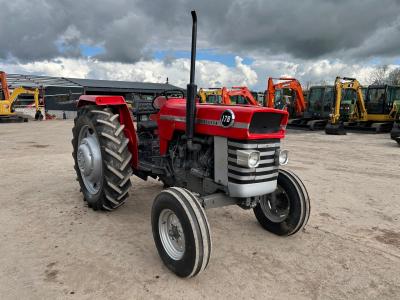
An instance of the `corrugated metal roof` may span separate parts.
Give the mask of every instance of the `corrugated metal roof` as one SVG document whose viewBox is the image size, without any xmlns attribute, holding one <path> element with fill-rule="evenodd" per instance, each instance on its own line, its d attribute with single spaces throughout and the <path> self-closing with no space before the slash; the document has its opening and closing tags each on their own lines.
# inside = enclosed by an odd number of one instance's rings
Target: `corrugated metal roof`
<svg viewBox="0 0 400 300">
<path fill-rule="evenodd" d="M 50 86 L 71 87 L 80 87 L 79 85 L 65 78 L 61 77 L 40 76 L 38 75 L 14 74 L 7 74 L 7 83 L 11 88 L 15 88 L 20 86 L 29 87 L 46 87 Z"/>
<path fill-rule="evenodd" d="M 160 90 L 175 89 L 179 89 L 179 88 L 170 84 L 159 83 L 139 82 L 120 81 L 102 80 L 89 79 L 69 78 L 65 78 L 70 81 L 79 85 L 85 88 L 104 88 L 111 89 L 115 88 L 117 89 L 138 90 L 136 89 L 143 90 Z"/>
<path fill-rule="evenodd" d="M 85 79 L 76 78 L 56 77 L 34 75 L 18 74 L 7 74 L 7 80 L 10 87 L 15 88 L 19 86 L 32 87 L 40 87 L 45 88 L 50 86 L 65 87 L 75 87 L 84 88 L 87 90 L 123 90 L 126 92 L 133 91 L 160 91 L 172 89 L 181 89 L 170 84 L 157 83 L 141 82 L 117 81 L 107 80 Z"/>
</svg>

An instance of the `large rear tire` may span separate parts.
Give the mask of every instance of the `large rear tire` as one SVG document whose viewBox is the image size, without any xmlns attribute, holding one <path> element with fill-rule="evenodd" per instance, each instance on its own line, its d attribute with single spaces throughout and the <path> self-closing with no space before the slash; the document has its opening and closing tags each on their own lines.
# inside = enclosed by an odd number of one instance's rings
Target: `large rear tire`
<svg viewBox="0 0 400 300">
<path fill-rule="evenodd" d="M 166 267 L 178 276 L 189 278 L 197 275 L 207 267 L 210 258 L 212 246 L 209 226 L 206 215 L 197 198 L 189 191 L 185 189 L 176 187 L 172 187 L 163 191 L 155 198 L 152 209 L 151 219 L 153 235 L 156 246 L 160 256 Z"/>
<path fill-rule="evenodd" d="M 73 156 L 75 163 L 74 167 L 76 171 L 81 190 L 89 206 L 96 210 L 105 210 L 110 211 L 122 205 L 128 196 L 128 191 L 131 185 L 130 178 L 132 171 L 130 163 L 132 156 L 127 147 L 129 141 L 123 132 L 124 126 L 119 123 L 119 115 L 112 112 L 110 108 L 94 106 L 86 106 L 77 110 L 79 111 L 74 121 L 72 145 L 73 145 Z"/>
<path fill-rule="evenodd" d="M 291 171 L 280 169 L 277 181 L 278 188 L 274 193 L 264 196 L 254 209 L 255 216 L 263 228 L 272 233 L 282 236 L 288 236 L 294 234 L 302 229 L 307 224 L 310 213 L 310 200 L 305 187 L 301 180 Z"/>
</svg>

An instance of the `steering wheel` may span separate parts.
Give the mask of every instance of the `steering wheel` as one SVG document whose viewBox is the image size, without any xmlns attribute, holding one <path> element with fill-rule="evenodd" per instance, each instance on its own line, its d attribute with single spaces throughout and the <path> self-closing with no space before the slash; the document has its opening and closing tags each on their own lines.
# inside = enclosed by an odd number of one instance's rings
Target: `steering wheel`
<svg viewBox="0 0 400 300">
<path fill-rule="evenodd" d="M 159 110 L 165 102 L 165 101 L 168 101 L 168 97 L 172 97 L 183 98 L 185 97 L 184 91 L 179 89 L 173 89 L 169 90 L 165 90 L 153 98 L 152 103 L 152 105 L 155 110 Z"/>
</svg>

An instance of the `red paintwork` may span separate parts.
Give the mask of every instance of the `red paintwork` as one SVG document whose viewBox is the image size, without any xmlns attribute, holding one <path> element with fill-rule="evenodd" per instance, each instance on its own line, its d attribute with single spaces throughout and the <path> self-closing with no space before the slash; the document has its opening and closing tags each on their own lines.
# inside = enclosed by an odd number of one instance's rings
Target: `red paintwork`
<svg viewBox="0 0 400 300">
<path fill-rule="evenodd" d="M 229 138 L 241 140 L 269 139 L 271 138 L 282 139 L 285 135 L 285 126 L 288 121 L 288 113 L 285 111 L 264 107 L 248 105 L 227 105 L 205 104 L 196 103 L 197 111 L 196 119 L 219 121 L 222 112 L 228 109 L 232 110 L 235 115 L 235 123 L 250 123 L 252 116 L 255 112 L 271 112 L 284 115 L 282 119 L 282 129 L 275 133 L 263 134 L 250 134 L 247 128 L 224 128 L 220 126 L 203 124 L 196 124 L 195 133 L 204 135 L 217 136 L 223 136 Z M 163 104 L 160 110 L 157 114 L 151 116 L 152 119 L 158 122 L 158 130 L 155 132 L 159 134 L 160 142 L 160 154 L 163 155 L 167 153 L 168 145 L 176 131 L 184 132 L 186 128 L 186 124 L 184 120 L 186 116 L 186 99 L 178 98 L 170 98 Z M 120 122 L 125 125 L 125 133 L 130 140 L 129 149 L 133 155 L 132 166 L 137 170 L 138 162 L 138 154 L 137 148 L 138 140 L 129 109 L 121 96 L 92 96 L 84 95 L 79 99 L 78 107 L 93 103 L 100 105 L 110 105 L 119 107 Z M 163 120 L 159 116 L 179 117 L 181 121 L 171 120 Z"/>
<path fill-rule="evenodd" d="M 101 106 L 109 106 L 118 107 L 120 119 L 120 123 L 125 125 L 124 132 L 129 140 L 128 148 L 132 155 L 132 159 L 131 163 L 134 169 L 138 169 L 138 153 L 137 149 L 138 145 L 138 140 L 132 117 L 128 107 L 125 102 L 124 97 L 120 96 L 115 96 L 81 95 L 77 104 L 77 107 L 81 107 L 87 105 L 95 104 Z"/>
<path fill-rule="evenodd" d="M 95 104 L 100 106 L 115 105 L 126 105 L 126 103 L 123 96 L 113 96 L 93 95 L 81 95 L 78 102 L 77 106 L 80 107 L 86 105 L 95 103 Z"/>
<path fill-rule="evenodd" d="M 235 114 L 235 123 L 250 123 L 252 116 L 255 112 L 274 112 L 285 116 L 282 120 L 282 125 L 286 125 L 288 120 L 288 113 L 285 111 L 257 106 L 247 105 L 226 105 L 204 104 L 197 104 L 197 119 L 201 119 L 219 121 L 222 112 L 228 109 L 232 110 Z M 170 98 L 155 117 L 158 123 L 160 142 L 160 155 L 167 153 L 168 143 L 173 137 L 174 131 L 185 131 L 186 123 L 177 121 L 167 120 L 160 119 L 160 116 L 171 116 L 185 118 L 186 114 L 186 99 Z M 247 128 L 224 128 L 220 126 L 200 124 L 196 124 L 195 133 L 199 134 L 215 136 L 221 136 L 241 140 L 265 139 L 274 138 L 282 139 L 285 135 L 285 129 L 282 129 L 276 133 L 266 134 L 250 134 Z"/>
</svg>

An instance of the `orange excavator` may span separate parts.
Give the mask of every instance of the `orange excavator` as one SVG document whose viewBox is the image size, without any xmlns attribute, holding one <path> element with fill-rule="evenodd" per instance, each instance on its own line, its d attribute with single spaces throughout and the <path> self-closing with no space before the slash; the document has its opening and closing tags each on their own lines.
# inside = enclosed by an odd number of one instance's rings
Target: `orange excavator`
<svg viewBox="0 0 400 300">
<path fill-rule="evenodd" d="M 293 78 L 289 78 L 283 77 L 277 78 L 269 77 L 268 81 L 267 92 L 265 93 L 266 97 L 265 101 L 267 107 L 276 108 L 287 109 L 291 117 L 297 117 L 301 115 L 306 108 L 306 102 L 303 93 L 302 87 L 300 83 L 297 79 Z M 278 101 L 275 96 L 277 90 L 282 90 L 285 89 L 289 89 L 294 95 L 292 102 L 287 99 L 282 104 L 278 104 Z M 274 84 L 274 80 L 279 80 L 280 82 Z"/>
<path fill-rule="evenodd" d="M 246 87 L 242 86 L 234 86 L 229 90 L 225 87 L 222 88 L 222 100 L 223 104 L 226 104 L 230 105 L 235 104 L 243 104 L 259 106 L 258 100 L 254 99 L 253 95 L 250 90 Z"/>
</svg>

